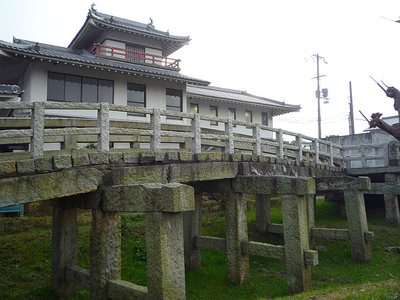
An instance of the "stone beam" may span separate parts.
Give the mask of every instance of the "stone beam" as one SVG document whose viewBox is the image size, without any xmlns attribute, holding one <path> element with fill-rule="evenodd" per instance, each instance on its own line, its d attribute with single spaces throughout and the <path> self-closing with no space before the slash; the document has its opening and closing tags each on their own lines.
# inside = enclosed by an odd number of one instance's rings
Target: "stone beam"
<svg viewBox="0 0 400 300">
<path fill-rule="evenodd" d="M 88 168 L 90 169 L 81 169 L 50 173 L 25 176 L 10 178 L 0 179 L 0 196 L 1 202 L 0 207 L 15 205 L 63 197 L 95 191 L 101 183 L 104 176 L 102 172 L 96 169 Z"/>
<path fill-rule="evenodd" d="M 242 249 L 245 253 L 253 255 L 267 257 L 284 260 L 285 258 L 285 248 L 284 246 L 268 244 L 264 243 L 249 241 L 245 241 L 247 242 L 242 242 Z"/>
<path fill-rule="evenodd" d="M 233 181 L 233 188 L 235 192 L 244 193 L 262 194 L 275 195 L 304 195 L 315 194 L 315 182 L 313 178 L 303 178 L 287 176 L 237 176 Z"/>
<path fill-rule="evenodd" d="M 124 299 L 129 299 L 146 300 L 148 291 L 147 287 L 136 285 L 132 283 L 122 280 L 117 279 L 113 280 L 108 280 L 108 295 L 109 299 L 113 299 L 117 300 Z"/>
<path fill-rule="evenodd" d="M 150 183 L 145 184 L 122 186 L 115 186 L 107 188 L 103 194 L 103 210 L 106 211 L 133 212 L 176 212 L 191 211 L 195 209 L 194 200 L 194 189 L 190 186 L 177 183 L 159 184 L 161 183 Z"/>
<path fill-rule="evenodd" d="M 315 180 L 317 192 L 330 192 L 348 190 L 367 190 L 371 189 L 371 183 L 370 178 L 366 177 L 360 177 L 356 178 L 352 177 L 323 177 L 317 178 Z"/>
</svg>

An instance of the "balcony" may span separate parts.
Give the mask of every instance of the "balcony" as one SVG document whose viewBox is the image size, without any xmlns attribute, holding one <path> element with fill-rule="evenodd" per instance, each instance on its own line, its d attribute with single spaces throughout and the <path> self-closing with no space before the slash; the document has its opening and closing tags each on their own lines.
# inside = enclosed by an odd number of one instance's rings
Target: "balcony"
<svg viewBox="0 0 400 300">
<path fill-rule="evenodd" d="M 113 47 L 101 44 L 95 43 L 90 51 L 94 55 L 98 54 L 119 59 L 122 59 L 137 63 L 152 64 L 162 67 L 177 69 L 179 68 L 180 59 L 174 59 L 162 56 L 141 52 L 134 51 L 121 48 Z"/>
</svg>

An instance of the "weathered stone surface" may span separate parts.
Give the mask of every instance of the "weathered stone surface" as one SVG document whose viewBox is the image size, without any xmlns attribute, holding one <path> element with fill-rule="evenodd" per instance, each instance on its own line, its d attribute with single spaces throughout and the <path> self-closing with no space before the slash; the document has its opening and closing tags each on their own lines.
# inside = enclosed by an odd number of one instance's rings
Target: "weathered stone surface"
<svg viewBox="0 0 400 300">
<path fill-rule="evenodd" d="M 108 164 L 109 162 L 108 157 L 108 153 L 106 152 L 90 152 L 89 155 L 90 164 L 95 165 L 104 164 Z"/>
<path fill-rule="evenodd" d="M 53 161 L 52 157 L 48 157 L 44 158 L 35 158 L 34 160 L 35 168 L 36 172 L 41 173 L 48 172 L 53 170 Z"/>
<path fill-rule="evenodd" d="M 103 197 L 103 210 L 108 211 L 128 211 L 135 212 L 156 211 L 173 212 L 190 211 L 194 210 L 194 189 L 189 186 L 177 183 L 162 184 L 156 183 L 151 184 L 147 184 L 124 186 L 119 186 L 107 188 L 104 192 Z"/>
<path fill-rule="evenodd" d="M 284 176 L 238 176 L 232 181 L 233 188 L 236 192 L 249 193 L 259 194 L 278 195 L 302 195 L 315 194 L 315 183 L 313 178 L 299 178 Z"/>
<path fill-rule="evenodd" d="M 74 167 L 87 166 L 90 164 L 89 156 L 90 155 L 86 152 L 82 153 L 76 153 L 72 154 L 72 158 L 73 164 Z"/>
<path fill-rule="evenodd" d="M 121 218 L 119 212 L 106 212 L 99 210 L 92 210 L 92 227 L 90 233 L 90 274 L 91 278 L 90 289 L 90 299 L 108 299 L 107 281 L 111 279 L 120 279 L 121 275 Z"/>
<path fill-rule="evenodd" d="M 137 152 L 131 152 L 127 153 L 124 153 L 124 162 L 128 164 L 131 163 L 139 163 L 139 153 Z"/>
<path fill-rule="evenodd" d="M 139 153 L 139 161 L 141 164 L 145 164 L 152 163 L 155 161 L 155 152 L 151 151 L 144 151 Z"/>
<path fill-rule="evenodd" d="M 77 286 L 79 286 L 78 285 L 87 289 L 90 289 L 90 275 L 89 270 L 87 270 L 77 266 L 72 266 L 70 267 L 66 267 L 66 273 L 65 271 L 66 279 L 70 284 Z M 71 248 L 72 245 L 67 245 Z"/>
<path fill-rule="evenodd" d="M 195 159 L 199 162 L 204 162 L 208 161 L 208 153 L 206 152 L 203 152 L 199 153 L 195 153 Z"/>
<path fill-rule="evenodd" d="M 96 190 L 98 185 L 101 183 L 103 177 L 103 173 L 95 169 L 87 169 L 83 170 L 73 170 L 51 173 L 0 179 L 0 191 L 1 207 L 44 200 L 67 196 L 76 194 L 85 193 Z"/>
<path fill-rule="evenodd" d="M 51 287 L 61 295 L 66 296 L 73 296 L 76 292 L 76 285 L 71 282 L 67 281 L 65 269 L 77 265 L 77 247 L 78 235 L 77 212 L 77 208 L 67 209 L 57 207 L 53 207 L 52 248 L 52 256 L 51 260 L 52 264 L 51 269 Z"/>
<path fill-rule="evenodd" d="M 123 153 L 121 152 L 111 152 L 109 153 L 108 154 L 109 163 L 111 164 L 117 164 L 121 162 L 123 158 Z"/>
<path fill-rule="evenodd" d="M 114 185 L 130 185 L 148 183 L 159 183 L 164 184 L 168 182 L 167 178 L 169 167 L 168 169 L 168 165 L 151 165 L 147 166 L 138 166 L 117 168 L 113 170 L 112 177 Z"/>
<path fill-rule="evenodd" d="M 305 260 L 305 264 L 308 266 L 317 266 L 319 263 L 318 256 L 318 252 L 314 250 L 305 250 L 304 252 Z"/>
<path fill-rule="evenodd" d="M 178 164 L 174 164 L 170 165 L 170 182 L 182 182 L 199 181 L 203 180 L 206 181 L 213 180 L 230 178 L 234 178 L 238 172 L 238 164 L 231 162 L 206 162 L 204 163 Z"/>
<path fill-rule="evenodd" d="M 114 280 L 108 280 L 108 298 L 118 300 L 124 299 L 128 299 L 147 300 L 147 293 L 148 291 L 147 287 L 136 285 L 132 283 L 125 281 L 116 279 Z"/>
<path fill-rule="evenodd" d="M 400 224 L 399 206 L 398 195 L 396 194 L 390 194 L 386 193 L 388 194 L 384 194 L 385 210 L 386 218 L 386 222 L 394 224 Z"/>
<path fill-rule="evenodd" d="M 242 242 L 242 247 L 243 251 L 249 254 L 259 256 L 268 257 L 278 259 L 285 259 L 285 247 L 283 246 L 267 244 L 266 243 L 254 242 L 250 241 L 252 242 Z"/>
<path fill-rule="evenodd" d="M 347 229 L 340 229 L 320 228 L 312 228 L 311 235 L 315 238 L 329 239 L 342 240 L 349 240 L 349 230 Z"/>
<path fill-rule="evenodd" d="M 62 169 L 71 168 L 72 166 L 72 160 L 71 155 L 56 155 L 58 156 L 54 156 L 54 168 L 58 170 Z"/>
<path fill-rule="evenodd" d="M 178 153 L 179 155 L 179 160 L 183 162 L 187 162 L 195 160 L 194 159 L 194 154 L 193 152 L 189 152 L 183 151 Z"/>
<path fill-rule="evenodd" d="M 14 161 L 9 161 L 7 162 L 0 162 L 0 176 L 2 175 L 6 175 L 14 173 L 16 173 L 17 169 L 16 166 L 16 162 Z"/>
<path fill-rule="evenodd" d="M 147 259 L 147 277 L 148 299 L 158 299 L 162 300 L 177 299 L 186 299 L 185 284 L 184 254 L 183 239 L 183 226 L 182 213 L 147 212 L 146 215 L 146 237 Z"/>
<path fill-rule="evenodd" d="M 317 191 L 337 191 L 350 190 L 348 189 L 355 190 L 367 190 L 371 188 L 371 180 L 367 177 L 360 177 L 356 178 L 352 177 L 326 177 L 322 178 L 316 178 Z"/>
<path fill-rule="evenodd" d="M 187 211 L 183 213 L 184 243 L 185 268 L 201 268 L 201 249 L 196 246 L 196 237 L 201 236 L 202 228 L 202 194 L 198 193 L 195 196 L 195 209 L 192 211 Z"/>
<path fill-rule="evenodd" d="M 246 213 L 247 209 L 244 194 L 231 192 L 227 194 L 227 198 L 225 202 L 226 220 L 226 236 L 227 258 L 227 276 L 229 281 L 240 284 L 249 282 L 250 278 L 249 258 L 248 254 L 242 252 L 242 242 L 248 242 L 247 227 L 247 222 Z"/>
<path fill-rule="evenodd" d="M 287 276 L 288 290 L 289 294 L 293 294 L 303 292 L 311 289 L 311 267 L 306 265 L 304 251 L 309 249 L 309 245 L 307 225 L 307 204 L 305 196 L 291 195 L 281 195 L 282 207 L 282 211 L 284 232 L 285 250 Z"/>
</svg>

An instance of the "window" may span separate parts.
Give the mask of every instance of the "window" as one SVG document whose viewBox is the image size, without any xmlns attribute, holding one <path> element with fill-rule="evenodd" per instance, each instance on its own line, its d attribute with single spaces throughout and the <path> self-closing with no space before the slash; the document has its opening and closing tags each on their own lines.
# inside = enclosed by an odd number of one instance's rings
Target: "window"
<svg viewBox="0 0 400 300">
<path fill-rule="evenodd" d="M 268 126 L 268 114 L 266 112 L 262 112 L 261 114 L 262 120 L 262 125 L 264 125 Z"/>
<path fill-rule="evenodd" d="M 126 44 L 127 55 L 127 59 L 134 61 L 143 61 L 143 57 L 141 60 L 140 57 L 141 55 L 138 53 L 136 52 L 145 53 L 145 48 L 133 45 Z"/>
<path fill-rule="evenodd" d="M 236 110 L 232 108 L 228 108 L 228 118 L 235 120 L 236 120 Z M 236 124 L 232 125 L 235 127 L 236 127 Z"/>
<path fill-rule="evenodd" d="M 114 81 L 87 77 L 50 72 L 48 73 L 47 96 L 47 100 L 73 102 L 86 102 L 95 103 L 106 102 L 113 103 L 113 92 Z"/>
<path fill-rule="evenodd" d="M 167 88 L 166 91 L 166 110 L 174 111 L 178 112 L 182 112 L 182 90 L 171 89 Z M 174 118 L 172 117 L 167 117 L 170 118 Z"/>
<path fill-rule="evenodd" d="M 146 86 L 141 84 L 129 83 L 128 82 L 127 89 L 127 105 L 129 106 L 142 107 L 146 107 Z M 129 113 L 129 115 L 141 116 L 145 116 L 145 114 L 143 114 Z"/>
<path fill-rule="evenodd" d="M 216 106 L 210 106 L 210 116 L 218 117 L 218 107 Z M 210 125 L 218 125 L 218 122 L 216 121 L 210 121 Z"/>
<path fill-rule="evenodd" d="M 252 123 L 252 111 L 250 111 L 246 110 L 245 113 L 245 121 L 251 123 Z"/>
<path fill-rule="evenodd" d="M 199 105 L 197 104 L 191 103 L 190 106 L 190 113 L 193 114 L 199 113 Z"/>
</svg>

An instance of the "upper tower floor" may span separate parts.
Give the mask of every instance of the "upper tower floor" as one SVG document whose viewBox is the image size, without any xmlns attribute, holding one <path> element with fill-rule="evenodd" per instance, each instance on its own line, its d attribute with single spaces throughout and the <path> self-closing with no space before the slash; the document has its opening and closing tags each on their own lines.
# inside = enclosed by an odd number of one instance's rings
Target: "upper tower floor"
<svg viewBox="0 0 400 300">
<path fill-rule="evenodd" d="M 154 64 L 160 67 L 170 68 L 179 70 L 179 59 L 172 58 L 168 57 L 183 46 L 188 44 L 190 40 L 190 36 L 176 36 L 172 35 L 167 31 L 156 30 L 152 20 L 147 24 L 121 18 L 99 12 L 92 6 L 88 13 L 85 23 L 74 38 L 68 47 L 74 49 L 83 49 L 97 56 L 105 56 L 112 59 L 121 60 L 143 64 Z"/>
</svg>

